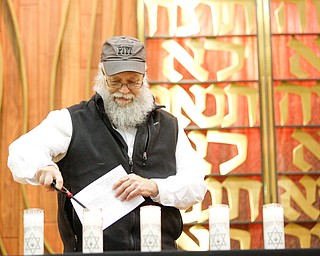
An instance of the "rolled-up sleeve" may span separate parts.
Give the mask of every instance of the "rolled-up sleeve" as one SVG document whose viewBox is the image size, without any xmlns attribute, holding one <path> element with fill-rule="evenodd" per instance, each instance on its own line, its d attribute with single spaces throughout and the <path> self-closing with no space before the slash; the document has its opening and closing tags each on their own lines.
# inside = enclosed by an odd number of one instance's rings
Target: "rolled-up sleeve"
<svg viewBox="0 0 320 256">
<path fill-rule="evenodd" d="M 39 185 L 35 178 L 35 174 L 38 168 L 43 166 L 52 165 L 57 166 L 55 163 L 54 158 L 64 155 L 67 151 L 70 143 L 72 132 L 72 122 L 68 109 L 60 109 L 62 110 L 51 111 L 48 115 L 39 125 L 13 142 L 9 147 L 8 166 L 13 176 L 14 180 L 21 183 L 29 183 L 35 185 Z"/>
</svg>

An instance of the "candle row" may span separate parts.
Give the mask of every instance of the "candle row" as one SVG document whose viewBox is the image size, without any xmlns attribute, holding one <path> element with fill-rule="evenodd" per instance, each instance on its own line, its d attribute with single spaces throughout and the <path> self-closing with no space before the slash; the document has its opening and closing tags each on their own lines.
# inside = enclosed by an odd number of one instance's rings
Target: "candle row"
<svg viewBox="0 0 320 256">
<path fill-rule="evenodd" d="M 284 220 L 283 207 L 279 204 L 272 203 L 263 205 L 263 219 L 264 249 L 285 249 L 284 228 Z M 225 204 L 217 204 L 209 207 L 209 232 L 210 250 L 230 250 L 230 231 L 229 206 Z M 44 213 L 43 209 L 33 208 L 24 210 L 24 255 L 40 255 L 44 254 Z M 161 207 L 149 205 L 140 208 L 141 249 L 141 251 L 161 251 Z M 84 208 L 83 213 L 83 238 L 82 249 L 83 253 L 98 253 L 103 252 L 103 223 L 102 210 L 99 208 Z"/>
<path fill-rule="evenodd" d="M 284 226 L 284 215 L 283 208 L 280 204 L 272 203 L 263 205 L 263 224 L 264 246 L 265 249 L 285 249 Z M 209 218 L 210 250 L 230 250 L 230 231 L 229 210 L 229 206 L 225 204 L 217 204 L 209 207 Z"/>
<path fill-rule="evenodd" d="M 44 213 L 43 209 L 35 208 L 25 209 L 23 214 L 24 224 L 24 255 L 44 255 Z M 158 206 L 147 205 L 140 208 L 141 247 L 141 251 L 161 251 L 161 208 Z M 102 210 L 99 208 L 84 208 L 83 212 L 82 231 L 82 253 L 99 253 L 103 252 L 103 223 Z"/>
</svg>

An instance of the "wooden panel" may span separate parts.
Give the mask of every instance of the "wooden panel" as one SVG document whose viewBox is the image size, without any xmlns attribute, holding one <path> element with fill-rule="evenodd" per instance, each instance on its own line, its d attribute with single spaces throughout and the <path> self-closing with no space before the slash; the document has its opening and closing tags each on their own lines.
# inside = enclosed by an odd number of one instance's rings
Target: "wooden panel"
<svg viewBox="0 0 320 256">
<path fill-rule="evenodd" d="M 70 6 L 69 13 L 62 45 L 59 67 L 60 69 L 62 78 L 61 83 L 61 95 L 59 95 L 61 98 L 61 106 L 57 106 L 57 108 L 64 107 L 77 103 L 84 95 L 80 93 L 83 91 L 79 76 L 80 74 L 80 52 L 81 42 L 86 39 L 81 38 L 79 33 L 80 31 L 80 5 L 75 1 L 71 1 Z M 70 81 L 72 81 L 73 86 L 70 86 Z"/>
<path fill-rule="evenodd" d="M 54 222 L 46 222 L 45 227 L 45 237 L 47 242 L 51 247 L 54 253 L 63 253 L 63 246 L 62 241 L 61 241 L 59 232 L 57 227 L 56 222 L 52 221 Z M 48 213 L 47 211 L 46 214 Z"/>
<path fill-rule="evenodd" d="M 20 10 L 19 25 L 21 33 L 21 38 L 23 43 L 23 47 L 25 55 L 25 62 L 27 74 L 28 89 L 29 121 L 28 127 L 32 128 L 40 122 L 39 117 L 39 110 L 41 109 L 41 105 L 39 105 L 38 96 L 39 85 L 38 81 L 39 67 L 38 56 L 39 54 L 37 45 L 39 36 L 38 35 L 39 31 L 37 25 L 38 22 L 37 17 L 38 7 L 34 5 L 24 5 L 19 8 Z"/>
<path fill-rule="evenodd" d="M 19 250 L 19 240 L 16 236 L 15 238 L 4 238 L 4 243 L 6 246 L 7 251 L 8 255 L 21 255 L 21 250 Z"/>
<path fill-rule="evenodd" d="M 39 33 L 37 41 L 39 50 L 38 55 L 39 62 L 38 79 L 39 85 L 37 91 L 38 95 L 37 100 L 40 106 L 39 112 L 39 117 L 41 121 L 48 113 L 49 109 L 49 100 L 50 84 L 51 74 L 53 62 L 53 55 L 56 48 L 59 30 L 61 25 L 61 15 L 63 7 L 60 1 L 50 0 L 48 1 L 38 1 L 38 14 L 37 14 L 39 22 L 37 23 Z"/>
<path fill-rule="evenodd" d="M 55 95 L 56 108 L 65 107 L 84 99 L 87 77 L 89 73 L 89 80 L 92 84 L 100 57 L 101 47 L 106 38 L 111 36 L 115 33 L 136 36 L 136 1 L 126 1 L 97 0 L 96 21 L 93 33 L 90 29 L 94 1 L 78 0 L 70 0 L 70 9 L 67 17 L 60 50 L 57 51 L 59 37 L 63 23 L 62 19 L 68 0 L 9 0 L 0 2 L 0 45 L 2 49 L 4 66 L 3 73 L 3 98 L 0 115 L 0 170 L 0 204 L 0 234 L 4 242 L 5 250 L 9 255 L 23 254 L 23 227 L 22 216 L 24 207 L 22 189 L 21 185 L 14 181 L 9 170 L 6 165 L 7 161 L 9 144 L 23 133 L 23 104 L 20 67 L 18 63 L 20 59 L 17 44 L 20 37 L 23 48 L 27 80 L 28 106 L 28 130 L 32 129 L 46 117 L 50 108 L 50 83 L 52 76 L 54 57 L 58 58 L 58 70 L 56 74 Z M 45 238 L 49 245 L 55 253 L 61 253 L 63 249 L 57 227 L 57 212 L 56 194 L 47 192 L 44 188 L 27 185 L 25 188 L 27 201 L 30 207 L 39 207 L 45 210 Z M 12 2 L 13 12 L 18 24 L 18 35 L 15 34 L 8 7 Z M 91 61 L 88 65 L 90 49 L 92 52 Z M 111 12 L 116 7 L 118 12 Z M 90 87 L 90 94 L 94 93 Z"/>
<path fill-rule="evenodd" d="M 0 171 L 0 187 L 1 191 L 0 196 L 0 205 L 1 209 L 0 218 L 0 233 L 2 236 L 5 245 L 9 244 L 7 251 L 13 254 L 19 250 L 18 244 L 19 240 L 19 223 L 20 217 L 19 217 L 21 206 L 21 194 L 20 185 L 14 182 L 11 175 L 6 169 L 6 165 L 8 154 L 7 148 L 9 143 L 18 137 L 22 129 L 22 111 L 20 81 L 15 51 L 16 47 L 14 35 L 14 30 L 10 14 L 8 11 L 8 6 L 2 6 L 1 9 L 5 12 L 2 16 L 6 22 L 7 28 L 1 21 L 1 37 L 2 35 L 1 42 L 3 54 L 4 66 L 3 82 L 4 86 L 3 91 L 3 97 L 1 117 L 1 141 L 0 139 L 1 150 L 0 169 L 5 171 Z"/>
</svg>

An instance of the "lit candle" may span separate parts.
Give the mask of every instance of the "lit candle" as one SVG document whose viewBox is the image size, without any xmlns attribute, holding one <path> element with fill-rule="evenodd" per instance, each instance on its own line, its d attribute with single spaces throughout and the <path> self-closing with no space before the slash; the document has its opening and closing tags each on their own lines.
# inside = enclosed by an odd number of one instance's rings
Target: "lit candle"
<svg viewBox="0 0 320 256">
<path fill-rule="evenodd" d="M 161 208 L 158 206 L 148 205 L 140 208 L 140 219 L 141 241 L 141 251 L 161 251 Z"/>
<path fill-rule="evenodd" d="M 84 208 L 83 211 L 83 233 L 82 248 L 83 253 L 99 253 L 103 252 L 103 224 L 102 209 L 100 208 Z"/>
<path fill-rule="evenodd" d="M 210 250 L 214 251 L 219 250 L 230 250 L 230 229 L 229 210 L 229 206 L 225 204 L 218 204 L 214 205 L 209 206 L 209 232 Z"/>
<path fill-rule="evenodd" d="M 35 208 L 28 208 L 30 209 L 25 209 L 23 213 L 24 227 L 24 255 L 43 255 L 44 253 L 44 213 L 43 209 Z"/>
<path fill-rule="evenodd" d="M 271 204 L 267 204 L 263 205 L 263 220 L 264 242 L 264 248 L 267 249 L 283 249 L 285 248 L 284 225 L 284 215 L 283 208 L 280 204 L 272 203 Z"/>
</svg>

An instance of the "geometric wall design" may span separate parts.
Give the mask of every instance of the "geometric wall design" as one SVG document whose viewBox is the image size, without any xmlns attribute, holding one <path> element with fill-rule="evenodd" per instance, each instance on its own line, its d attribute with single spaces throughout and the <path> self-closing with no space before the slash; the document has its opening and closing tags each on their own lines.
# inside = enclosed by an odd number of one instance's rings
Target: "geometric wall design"
<svg viewBox="0 0 320 256">
<path fill-rule="evenodd" d="M 182 249 L 193 250 L 209 250 L 208 207 L 216 203 L 225 203 L 230 205 L 231 233 L 231 248 L 238 249 L 263 248 L 262 205 L 269 202 L 278 202 L 283 205 L 285 216 L 285 236 L 287 248 L 306 248 L 319 247 L 320 241 L 320 198 L 319 194 L 320 188 L 320 63 L 320 4 L 316 1 L 159 1 L 144 0 L 141 7 L 144 19 L 140 21 L 141 28 L 140 37 L 145 40 L 149 65 L 148 71 L 151 87 L 158 101 L 179 118 L 195 148 L 206 166 L 208 192 L 204 201 L 183 213 L 185 225 L 184 232 L 179 241 L 179 245 Z"/>
</svg>

